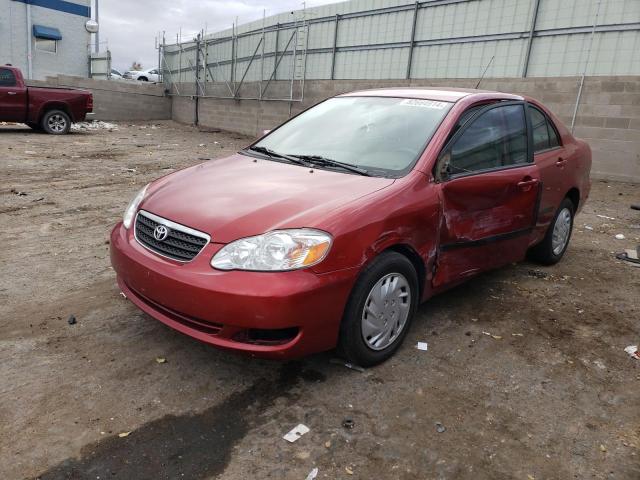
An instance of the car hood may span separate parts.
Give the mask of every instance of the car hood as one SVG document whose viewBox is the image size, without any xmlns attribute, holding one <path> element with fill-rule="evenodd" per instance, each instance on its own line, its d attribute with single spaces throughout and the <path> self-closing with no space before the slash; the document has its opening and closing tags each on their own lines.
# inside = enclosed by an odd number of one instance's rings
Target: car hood
<svg viewBox="0 0 640 480">
<path fill-rule="evenodd" d="M 393 179 L 363 176 L 341 172 L 307 168 L 300 166 L 236 154 L 226 158 L 213 160 L 166 176 L 152 184 L 140 208 L 183 225 L 208 233 L 214 243 L 227 243 L 243 237 L 260 234 L 274 229 L 310 227 L 331 230 L 331 215 L 352 201 L 393 184 Z"/>
</svg>

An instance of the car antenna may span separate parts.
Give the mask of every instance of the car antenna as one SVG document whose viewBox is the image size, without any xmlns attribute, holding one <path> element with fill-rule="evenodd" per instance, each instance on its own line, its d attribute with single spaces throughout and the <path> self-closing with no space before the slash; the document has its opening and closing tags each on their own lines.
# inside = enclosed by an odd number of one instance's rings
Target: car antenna
<svg viewBox="0 0 640 480">
<path fill-rule="evenodd" d="M 495 55 L 493 55 L 486 66 L 482 74 L 475 87 L 475 89 L 478 89 L 488 69 L 495 57 Z"/>
</svg>

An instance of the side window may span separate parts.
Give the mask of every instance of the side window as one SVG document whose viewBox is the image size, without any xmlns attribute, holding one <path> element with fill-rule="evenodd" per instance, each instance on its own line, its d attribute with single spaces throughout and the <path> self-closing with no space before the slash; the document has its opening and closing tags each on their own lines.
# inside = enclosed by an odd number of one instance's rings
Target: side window
<svg viewBox="0 0 640 480">
<path fill-rule="evenodd" d="M 532 106 L 529 106 L 530 116 L 531 118 L 534 153 L 559 146 L 559 140 L 555 130 L 547 118 L 540 110 Z"/>
<path fill-rule="evenodd" d="M 11 87 L 16 85 L 16 79 L 14 74 L 11 70 L 7 69 L 0 68 L 0 87 L 2 86 L 7 87 Z"/>
<path fill-rule="evenodd" d="M 550 148 L 560 147 L 560 142 L 558 136 L 558 135 L 550 120 L 548 120 L 547 123 L 550 141 Z"/>
<path fill-rule="evenodd" d="M 487 170 L 528 163 L 526 125 L 523 105 L 507 105 L 493 108 L 477 117 L 455 142 L 450 150 L 449 173 L 454 175 L 461 173 Z"/>
</svg>

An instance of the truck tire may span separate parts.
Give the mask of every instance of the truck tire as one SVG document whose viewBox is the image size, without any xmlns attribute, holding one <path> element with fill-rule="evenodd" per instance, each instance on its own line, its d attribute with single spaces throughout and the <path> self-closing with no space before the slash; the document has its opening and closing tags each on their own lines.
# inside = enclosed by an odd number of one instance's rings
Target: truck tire
<svg viewBox="0 0 640 480">
<path fill-rule="evenodd" d="M 50 110 L 45 113 L 42 119 L 41 124 L 42 129 L 48 134 L 61 135 L 68 133 L 71 125 L 71 120 L 68 114 L 61 110 Z"/>
<path fill-rule="evenodd" d="M 149 80 L 145 77 L 139 77 L 138 80 L 141 81 L 146 82 Z"/>
</svg>

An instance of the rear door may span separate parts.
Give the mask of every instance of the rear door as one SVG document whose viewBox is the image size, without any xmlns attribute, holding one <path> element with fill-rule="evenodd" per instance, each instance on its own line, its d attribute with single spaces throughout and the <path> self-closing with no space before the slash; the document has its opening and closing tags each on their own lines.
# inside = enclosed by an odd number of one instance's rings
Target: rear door
<svg viewBox="0 0 640 480">
<path fill-rule="evenodd" d="M 473 114 L 454 136 L 442 152 L 437 166 L 442 209 L 437 269 L 433 282 L 435 288 L 461 281 L 474 274 L 522 259 L 525 255 L 536 220 L 540 181 L 539 173 L 533 159 L 526 119 L 524 102 L 501 102 L 481 109 Z"/>
<path fill-rule="evenodd" d="M 17 84 L 17 80 L 14 72 L 10 69 L 0 67 L 0 121 L 19 122 L 23 122 L 26 120 L 27 100 L 27 90 L 24 86 L 20 87 Z"/>
<path fill-rule="evenodd" d="M 535 164 L 539 167 L 542 185 L 541 202 L 538 221 L 539 226 L 546 227 L 552 220 L 561 202 L 567 193 L 566 180 L 567 156 L 560 141 L 560 137 L 553 123 L 543 111 L 528 103 L 527 107 L 530 119 Z"/>
</svg>

